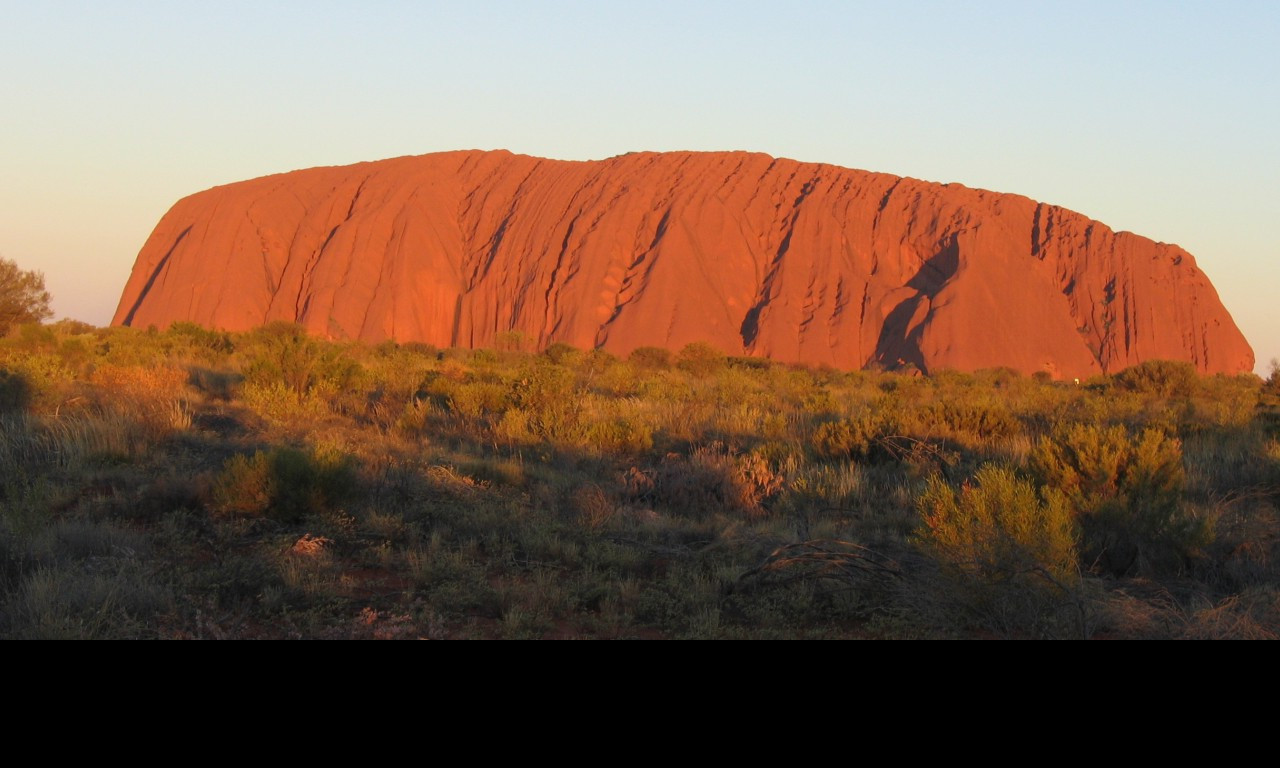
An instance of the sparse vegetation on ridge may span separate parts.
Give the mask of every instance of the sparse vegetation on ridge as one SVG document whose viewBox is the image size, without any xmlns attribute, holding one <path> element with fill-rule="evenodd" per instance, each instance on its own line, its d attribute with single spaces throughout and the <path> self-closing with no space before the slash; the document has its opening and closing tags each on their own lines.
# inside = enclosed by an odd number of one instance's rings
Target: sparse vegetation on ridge
<svg viewBox="0 0 1280 768">
<path fill-rule="evenodd" d="M 521 638 L 1274 637 L 1280 633 L 1280 418 L 1280 376 L 1201 377 L 1178 363 L 1154 362 L 1076 385 L 1040 381 L 1005 370 L 923 376 L 810 369 L 726 356 L 703 344 L 676 351 L 640 348 L 627 359 L 559 344 L 535 353 L 526 338 L 504 337 L 498 349 L 471 351 L 389 343 L 373 346 L 318 341 L 285 324 L 233 335 L 181 323 L 164 332 L 62 324 L 21 326 L 0 342 L 0 636 L 10 638 Z"/>
</svg>

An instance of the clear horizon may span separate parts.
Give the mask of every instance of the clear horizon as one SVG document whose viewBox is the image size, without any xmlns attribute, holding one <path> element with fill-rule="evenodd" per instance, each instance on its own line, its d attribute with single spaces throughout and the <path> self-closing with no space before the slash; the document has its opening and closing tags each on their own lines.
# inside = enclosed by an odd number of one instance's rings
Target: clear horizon
<svg viewBox="0 0 1280 768">
<path fill-rule="evenodd" d="M 57 315 L 105 326 L 113 313 L 138 251 L 162 215 L 180 198 L 216 185 L 301 168 L 468 148 L 497 149 L 560 159 L 600 159 L 632 151 L 743 150 L 1024 195 L 1190 251 L 1253 347 L 1261 374 L 1280 353 L 1280 328 L 1270 293 L 1280 282 L 1280 266 L 1269 214 L 1280 193 L 1280 80 L 1280 7 L 1272 3 L 1083 2 L 1054 8 L 1007 2 L 978 3 L 659 3 L 639 10 L 584 3 L 370 3 L 357 7 L 327 3 L 125 3 L 10 4 L 0 36 L 0 61 L 13 76 L 0 83 L 7 139 L 0 147 L 0 255 L 45 274 Z"/>
</svg>

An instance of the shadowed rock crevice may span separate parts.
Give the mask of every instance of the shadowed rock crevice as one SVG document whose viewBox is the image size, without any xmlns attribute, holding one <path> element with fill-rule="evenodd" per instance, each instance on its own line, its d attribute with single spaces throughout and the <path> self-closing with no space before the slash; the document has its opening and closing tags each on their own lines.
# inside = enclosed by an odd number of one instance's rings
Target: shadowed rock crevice
<svg viewBox="0 0 1280 768">
<path fill-rule="evenodd" d="M 754 350 L 759 331 L 761 313 L 765 311 L 775 294 L 775 282 L 791 247 L 802 205 L 815 189 L 820 179 L 817 175 L 805 183 L 791 204 L 791 211 L 784 221 L 785 232 L 773 257 L 753 305 L 746 314 L 740 327 L 740 333 L 743 349 L 749 352 Z"/>
<path fill-rule="evenodd" d="M 878 341 L 873 360 L 886 369 L 898 369 L 910 363 L 926 373 L 930 370 L 920 343 L 920 338 L 928 318 L 919 316 L 922 311 L 927 313 L 939 291 L 956 275 L 959 265 L 960 248 L 957 238 L 953 239 L 923 263 L 918 271 L 907 283 L 907 287 L 914 289 L 917 294 L 901 302 L 887 314 Z"/>
</svg>

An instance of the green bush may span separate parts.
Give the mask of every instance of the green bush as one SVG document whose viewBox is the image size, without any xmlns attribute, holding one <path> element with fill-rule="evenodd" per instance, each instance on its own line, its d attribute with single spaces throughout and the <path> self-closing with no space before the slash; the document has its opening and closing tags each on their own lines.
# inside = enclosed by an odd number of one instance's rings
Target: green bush
<svg viewBox="0 0 1280 768">
<path fill-rule="evenodd" d="M 1133 436 L 1124 428 L 1077 424 L 1062 428 L 1038 443 L 1031 455 L 1031 468 L 1042 482 L 1065 492 L 1075 510 L 1082 530 L 1082 552 L 1086 565 L 1119 575 L 1148 567 L 1179 566 L 1213 537 L 1207 522 L 1191 513 L 1182 500 L 1186 482 L 1180 441 L 1159 430 L 1147 429 Z"/>
<path fill-rule="evenodd" d="M 18 387 L 22 389 L 21 398 L 25 405 L 41 411 L 55 411 L 59 405 L 72 397 L 77 373 L 67 366 L 60 356 L 48 353 L 32 352 L 19 352 L 3 360 L 9 376 L 22 380 L 22 385 L 10 379 L 11 397 L 19 397 Z"/>
<path fill-rule="evenodd" d="M 1258 397 L 1257 407 L 1258 415 L 1264 427 L 1274 434 L 1280 434 L 1280 361 L 1272 360 L 1270 374 L 1263 384 Z"/>
<path fill-rule="evenodd" d="M 1150 360 L 1123 370 L 1115 375 L 1115 382 L 1118 387 L 1135 392 L 1166 397 L 1190 397 L 1194 392 L 1199 378 L 1193 363 L 1167 360 Z"/>
<path fill-rule="evenodd" d="M 1054 489 L 1043 487 L 1039 493 L 1030 481 L 1019 478 L 1011 469 L 986 464 L 976 474 L 972 484 L 966 483 L 957 491 L 938 475 L 933 475 L 916 503 L 925 523 L 918 533 L 926 549 L 943 564 L 954 571 L 986 581 L 1001 581 L 1028 576 L 1046 577 L 1059 584 L 1074 572 L 1076 565 L 1075 531 L 1071 508 L 1065 496 Z"/>
<path fill-rule="evenodd" d="M 250 360 L 244 371 L 246 385 L 267 386 L 282 385 L 302 397 L 317 389 L 330 393 L 341 391 L 351 385 L 360 372 L 360 365 L 353 360 L 336 344 L 321 342 L 309 336 L 300 325 L 277 322 L 254 331 L 244 339 L 245 353 Z"/>
<path fill-rule="evenodd" d="M 538 437 L 554 444 L 573 445 L 581 440 L 582 394 L 578 389 L 573 372 L 544 360 L 521 371 L 511 388 L 511 398 L 514 405 L 527 415 L 529 430 Z"/>
<path fill-rule="evenodd" d="M 728 361 L 725 354 L 712 345 L 704 342 L 693 342 L 682 348 L 678 354 L 676 364 L 679 369 L 697 378 L 706 378 L 716 375 L 727 367 Z"/>
<path fill-rule="evenodd" d="M 915 409 L 913 415 L 914 431 L 921 436 L 946 436 L 964 438 L 970 442 L 1003 438 L 1019 433 L 1022 425 L 1005 404 L 998 401 L 989 401 L 971 396 L 961 399 L 953 399 L 925 404 Z"/>
<path fill-rule="evenodd" d="M 322 456 L 292 448 L 282 447 L 249 455 L 236 455 L 226 462 L 213 487 L 214 505 L 218 511 L 235 516 L 266 517 L 282 522 L 297 522 L 312 515 L 333 509 L 353 495 L 356 481 L 354 467 L 346 456 Z"/>
<path fill-rule="evenodd" d="M 1076 552 L 1076 538 L 1071 509 L 1064 495 L 1053 489 L 1039 489 L 1008 468 L 987 464 L 957 491 L 936 474 L 916 501 L 923 520 L 916 539 L 941 568 L 937 582 L 918 576 L 909 599 L 917 603 L 917 619 L 950 629 L 961 628 L 992 632 L 1004 637 L 1053 637 L 1085 635 L 1084 608 Z"/>
<path fill-rule="evenodd" d="M 551 362 L 557 365 L 572 365 L 579 361 L 583 356 L 582 351 L 571 345 L 563 342 L 556 342 L 546 348 L 543 353 Z"/>
<path fill-rule="evenodd" d="M 758 455 L 737 453 L 718 442 L 693 449 L 688 457 L 673 453 L 666 456 L 654 473 L 646 473 L 633 470 L 623 482 L 636 500 L 644 498 L 652 499 L 674 513 L 696 519 L 704 519 L 719 513 L 756 518 L 766 513 L 766 504 L 783 489 L 784 478 L 770 468 L 767 461 Z"/>
<path fill-rule="evenodd" d="M 0 369 L 0 413 L 24 410 L 29 403 L 31 398 L 31 389 L 26 377 L 16 372 Z"/>
<path fill-rule="evenodd" d="M 231 354 L 235 348 L 230 333 L 208 329 L 194 323 L 184 322 L 176 322 L 169 327 L 167 334 L 175 343 L 185 345 L 193 356 L 208 360 L 218 359 Z"/>
<path fill-rule="evenodd" d="M 270 382 L 257 381 L 242 386 L 241 395 L 244 403 L 257 413 L 276 423 L 294 425 L 322 418 L 329 412 L 329 405 L 324 398 L 315 393 L 301 393 L 281 382 Z"/>
<path fill-rule="evenodd" d="M 504 352 L 515 352 L 528 351 L 534 348 L 536 344 L 536 339 L 528 334 L 520 331 L 513 331 L 495 333 L 493 344 L 494 350 Z"/>
<path fill-rule="evenodd" d="M 647 424 L 632 419 L 618 418 L 611 420 L 594 420 L 586 426 L 584 435 L 587 445 L 605 456 L 634 456 L 643 454 L 652 450 L 654 444 L 652 430 Z"/>
<path fill-rule="evenodd" d="M 672 355 L 669 350 L 657 347 L 648 346 L 635 348 L 628 357 L 628 361 L 636 368 L 642 370 L 665 370 L 670 368 Z"/>
<path fill-rule="evenodd" d="M 901 434 L 901 428 L 893 414 L 885 410 L 865 412 L 846 419 L 822 424 L 813 433 L 813 448 L 819 457 L 827 459 L 842 459 L 871 460 L 892 457 L 891 452 L 886 452 L 885 438 Z"/>
<path fill-rule="evenodd" d="M 449 397 L 448 404 L 450 410 L 472 420 L 477 420 L 493 416 L 502 412 L 508 406 L 508 392 L 507 387 L 498 382 L 482 381 L 475 381 L 458 385 Z"/>
</svg>

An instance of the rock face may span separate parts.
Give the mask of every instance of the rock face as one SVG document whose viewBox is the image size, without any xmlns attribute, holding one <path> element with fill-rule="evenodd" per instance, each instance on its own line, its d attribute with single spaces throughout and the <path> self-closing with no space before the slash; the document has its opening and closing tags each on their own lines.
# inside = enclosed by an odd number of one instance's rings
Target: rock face
<svg viewBox="0 0 1280 768">
<path fill-rule="evenodd" d="M 1190 253 L 1107 227 L 1078 214 L 1023 197 L 745 153 L 637 153 L 597 162 L 557 161 L 473 150 L 298 171 L 217 187 L 183 199 L 163 218 L 139 254 L 113 323 L 146 327 L 184 321 L 236 331 L 279 320 L 299 322 L 318 336 L 479 347 L 512 330 L 541 345 L 557 342 L 626 354 L 638 346 L 680 347 L 701 340 L 732 354 L 849 368 L 873 365 L 969 370 L 1001 366 L 1071 378 L 1112 371 L 1149 359 L 1188 360 L 1207 373 L 1251 371 L 1254 355 Z"/>
</svg>

